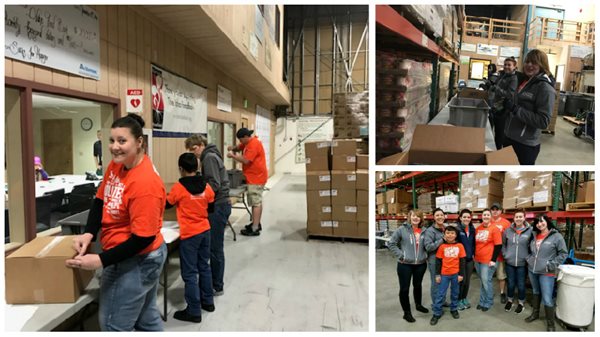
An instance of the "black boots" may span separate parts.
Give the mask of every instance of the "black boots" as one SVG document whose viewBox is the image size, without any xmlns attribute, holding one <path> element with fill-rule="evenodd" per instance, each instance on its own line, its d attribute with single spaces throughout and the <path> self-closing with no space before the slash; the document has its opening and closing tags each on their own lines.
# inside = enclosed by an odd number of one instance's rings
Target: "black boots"
<svg viewBox="0 0 600 337">
<path fill-rule="evenodd" d="M 547 331 L 556 331 L 554 322 L 555 312 L 555 307 L 553 306 L 544 306 L 546 318 L 547 327 Z"/>
<path fill-rule="evenodd" d="M 416 321 L 414 317 L 412 316 L 411 312 L 404 312 L 403 319 L 404 319 L 408 322 L 410 323 L 414 323 Z"/>
<path fill-rule="evenodd" d="M 532 304 L 533 310 L 531 315 L 526 318 L 525 317 L 525 321 L 529 323 L 539 318 L 540 307 L 541 297 L 539 294 L 534 294 L 532 300 Z"/>
</svg>

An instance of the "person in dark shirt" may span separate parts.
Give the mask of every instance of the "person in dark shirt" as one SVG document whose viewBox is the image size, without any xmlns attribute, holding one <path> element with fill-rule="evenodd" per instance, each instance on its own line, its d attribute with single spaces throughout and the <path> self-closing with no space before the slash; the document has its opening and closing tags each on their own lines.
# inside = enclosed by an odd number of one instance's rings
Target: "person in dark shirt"
<svg viewBox="0 0 600 337">
<path fill-rule="evenodd" d="M 102 175 L 102 146 L 101 139 L 102 135 L 101 130 L 97 130 L 97 138 L 98 140 L 94 143 L 93 148 L 93 154 L 96 166 L 96 174 L 98 175 Z"/>
</svg>

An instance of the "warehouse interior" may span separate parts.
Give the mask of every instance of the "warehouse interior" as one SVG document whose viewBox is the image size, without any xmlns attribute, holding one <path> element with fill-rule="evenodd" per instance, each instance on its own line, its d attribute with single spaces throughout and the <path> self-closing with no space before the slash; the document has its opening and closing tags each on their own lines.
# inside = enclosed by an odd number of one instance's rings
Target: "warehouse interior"
<svg viewBox="0 0 600 337">
<path fill-rule="evenodd" d="M 555 81 L 555 98 L 549 119 L 540 130 L 538 142 L 541 148 L 535 164 L 593 164 L 594 142 L 594 36 L 595 4 L 576 3 L 552 6 L 532 5 L 376 5 L 376 71 L 377 111 L 376 122 L 377 144 L 377 161 L 381 164 L 421 163 L 426 164 L 472 164 L 464 161 L 450 162 L 446 153 L 456 153 L 467 144 L 471 143 L 469 152 L 484 152 L 503 157 L 489 162 L 480 158 L 481 164 L 517 164 L 507 149 L 501 152 L 504 142 L 493 139 L 497 133 L 503 134 L 507 131 L 501 126 L 497 128 L 492 116 L 498 108 L 498 98 L 489 92 L 490 84 L 495 85 L 507 58 L 515 57 L 517 74 L 524 71 L 524 60 L 529 51 L 536 49 L 547 54 L 549 69 Z M 418 152 L 443 146 L 442 160 L 433 159 L 417 162 Z M 456 139 L 452 145 L 443 145 L 446 137 Z M 477 128 L 458 131 L 450 126 Z M 496 72 L 488 74 L 490 64 L 497 68 Z M 429 143 L 424 143 L 423 138 L 430 138 Z"/>
<path fill-rule="evenodd" d="M 152 110 L 155 72 L 161 72 L 190 88 L 203 91 L 204 135 L 225 155 L 229 146 L 237 144 L 236 131 L 244 127 L 255 131 L 265 151 L 269 178 L 263 196 L 262 230 L 257 238 L 239 235 L 251 219 L 241 165 L 226 157 L 223 161 L 235 192 L 229 191 L 233 208 L 225 234 L 226 269 L 224 295 L 215 297 L 216 312 L 203 312 L 201 324 L 174 320 L 174 313 L 185 308 L 184 284 L 179 271 L 178 239 L 169 243 L 169 256 L 158 285 L 158 304 L 167 331 L 368 331 L 368 167 L 369 6 L 238 5 L 126 6 L 82 6 L 92 19 L 91 29 L 99 35 L 99 78 L 84 77 L 50 65 L 37 64 L 14 55 L 6 56 L 6 159 L 7 203 L 5 207 L 5 250 L 9 255 L 36 239 L 74 233 L 86 223 L 82 217 L 76 225 L 72 217 L 89 211 L 89 205 L 76 209 L 66 191 L 63 201 L 48 212 L 36 202 L 55 185 L 62 173 L 97 179 L 91 146 L 99 139 L 108 145 L 111 122 L 131 111 L 129 88 L 136 88 L 143 110 L 138 113 L 146 120 L 144 134 L 146 149 L 168 192 L 178 179 L 177 157 L 186 150 L 183 143 L 189 133 L 159 130 Z M 81 295 L 68 303 L 14 302 L 6 305 L 10 331 L 98 331 L 98 274 Z M 69 124 L 73 134 L 61 138 L 71 147 L 56 161 L 43 138 L 52 130 L 43 125 L 48 118 Z M 22 178 L 35 175 L 29 159 L 39 156 L 52 180 L 40 182 Z M 177 220 L 174 211 L 165 213 L 165 227 Z M 106 167 L 111 156 L 107 146 L 102 147 Z M 101 180 L 94 180 L 94 192 L 85 194 L 89 202 Z"/>
<path fill-rule="evenodd" d="M 402 309 L 398 300 L 399 285 L 396 270 L 397 259 L 391 252 L 388 245 L 391 235 L 406 222 L 409 209 L 421 209 L 425 215 L 425 227 L 434 224 L 432 210 L 439 208 L 445 211 L 445 226 L 460 223 L 458 212 L 464 208 L 472 210 L 473 225 L 477 228 L 481 222 L 482 211 L 497 203 L 502 207 L 500 216 L 512 222 L 516 209 L 525 210 L 525 221 L 530 223 L 541 214 L 547 214 L 552 220 L 567 244 L 568 256 L 563 265 L 575 265 L 586 270 L 594 270 L 595 263 L 594 172 L 525 172 L 521 171 L 493 172 L 432 172 L 378 171 L 376 197 L 377 208 L 375 256 L 376 264 L 376 331 L 546 331 L 546 325 L 543 319 L 528 323 L 523 320 L 531 314 L 532 289 L 529 280 L 526 284 L 526 302 L 524 311 L 518 315 L 514 312 L 506 312 L 500 299 L 497 275 L 493 278 L 494 294 L 494 304 L 487 313 L 475 308 L 481 292 L 481 282 L 476 272 L 472 274 L 470 287 L 467 297 L 472 307 L 459 311 L 460 319 L 452 319 L 447 307 L 436 328 L 429 325 L 432 314 L 413 311 L 416 323 L 409 323 L 402 318 Z M 593 276 L 587 284 L 568 281 L 567 270 L 559 279 L 556 293 L 557 331 L 595 331 Z M 427 270 L 422 282 L 423 296 L 422 304 L 431 310 L 431 280 Z M 410 302 L 414 305 L 411 289 Z"/>
</svg>

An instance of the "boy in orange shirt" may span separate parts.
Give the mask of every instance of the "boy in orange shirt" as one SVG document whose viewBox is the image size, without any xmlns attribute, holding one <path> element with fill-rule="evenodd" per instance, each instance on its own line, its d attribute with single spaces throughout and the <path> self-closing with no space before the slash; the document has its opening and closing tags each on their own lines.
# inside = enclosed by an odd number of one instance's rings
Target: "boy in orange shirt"
<svg viewBox="0 0 600 337">
<path fill-rule="evenodd" d="M 184 297 L 187 304 L 185 309 L 175 312 L 174 318 L 182 321 L 201 322 L 201 309 L 211 312 L 215 310 L 212 283 L 212 273 L 209 265 L 210 253 L 210 226 L 208 218 L 208 208 L 214 201 L 215 194 L 210 185 L 206 183 L 202 176 L 196 174 L 198 167 L 198 161 L 193 153 L 184 153 L 179 158 L 179 169 L 182 177 L 175 183 L 167 197 L 167 208 L 177 206 L 177 218 L 180 228 L 180 248 L 181 276 L 185 283 Z"/>
<path fill-rule="evenodd" d="M 436 325 L 443 314 L 442 306 L 445 299 L 448 286 L 451 286 L 451 301 L 450 308 L 453 319 L 459 319 L 458 306 L 458 298 L 460 290 L 460 283 L 463 279 L 465 273 L 466 257 L 466 252 L 462 244 L 456 241 L 459 233 L 455 226 L 447 226 L 444 232 L 444 242 L 439 247 L 436 254 L 436 272 L 435 281 L 439 284 L 437 293 L 433 307 L 433 316 L 429 325 Z"/>
</svg>

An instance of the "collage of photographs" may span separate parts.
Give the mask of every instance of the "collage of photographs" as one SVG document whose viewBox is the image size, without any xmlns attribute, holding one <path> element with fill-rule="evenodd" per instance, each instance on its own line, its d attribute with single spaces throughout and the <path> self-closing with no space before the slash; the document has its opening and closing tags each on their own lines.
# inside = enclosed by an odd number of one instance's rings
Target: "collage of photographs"
<svg viewBox="0 0 600 337">
<path fill-rule="evenodd" d="M 4 252 L 1 314 L 4 333 L 146 331 L 169 332 L 358 332 L 372 337 L 381 333 L 500 332 L 582 332 L 595 333 L 595 304 L 600 295 L 595 286 L 595 21 L 599 13 L 594 1 L 531 0 L 522 4 L 469 0 L 419 4 L 414 1 L 356 1 L 300 4 L 288 2 L 204 4 L 201 0 L 168 4 L 155 1 L 126 4 L 23 4 L 10 0 L 4 4 L 4 148 Z"/>
</svg>

